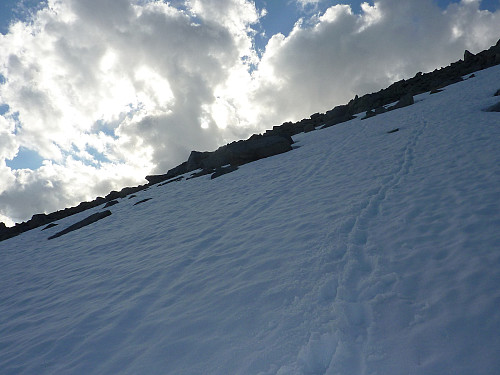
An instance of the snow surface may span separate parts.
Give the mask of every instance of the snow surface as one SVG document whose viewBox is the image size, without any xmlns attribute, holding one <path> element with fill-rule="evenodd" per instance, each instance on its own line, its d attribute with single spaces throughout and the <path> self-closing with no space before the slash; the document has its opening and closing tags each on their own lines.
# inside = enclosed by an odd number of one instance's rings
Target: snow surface
<svg viewBox="0 0 500 375">
<path fill-rule="evenodd" d="M 59 221 L 58 226 L 44 231 L 39 228 L 0 243 L 0 374 L 368 374 L 393 375 L 410 374 L 499 374 L 500 362 L 500 114 L 481 111 L 500 100 L 492 95 L 500 86 L 500 66 L 476 73 L 476 77 L 448 87 L 442 93 L 418 95 L 414 105 L 365 120 L 356 119 L 330 128 L 296 136 L 297 146 L 293 151 L 242 166 L 239 170 L 214 180 L 204 177 L 153 187 L 110 208 L 112 215 L 94 224 L 52 240 L 46 238 L 103 208 L 93 209 Z M 133 203 L 152 197 L 138 206 Z"/>
</svg>

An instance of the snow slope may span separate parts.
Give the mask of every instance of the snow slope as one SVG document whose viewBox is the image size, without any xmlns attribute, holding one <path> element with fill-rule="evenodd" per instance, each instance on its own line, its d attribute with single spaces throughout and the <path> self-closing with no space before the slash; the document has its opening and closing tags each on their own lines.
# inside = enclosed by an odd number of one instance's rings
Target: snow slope
<svg viewBox="0 0 500 375">
<path fill-rule="evenodd" d="M 42 231 L 41 227 L 0 243 L 0 374 L 378 374 L 382 375 L 421 374 L 497 374 L 500 366 L 500 114 L 481 111 L 500 100 L 492 95 L 500 86 L 500 66 L 476 73 L 476 77 L 451 86 L 440 93 L 419 95 L 414 105 L 365 120 L 357 119 L 326 129 L 296 136 L 296 150 L 242 166 L 239 170 L 211 181 L 208 176 L 151 188 L 110 208 L 112 215 L 86 227 L 52 240 L 46 238 L 103 208 L 93 209 L 59 221 L 59 226 Z M 153 198 L 135 206 L 136 201 Z"/>
</svg>

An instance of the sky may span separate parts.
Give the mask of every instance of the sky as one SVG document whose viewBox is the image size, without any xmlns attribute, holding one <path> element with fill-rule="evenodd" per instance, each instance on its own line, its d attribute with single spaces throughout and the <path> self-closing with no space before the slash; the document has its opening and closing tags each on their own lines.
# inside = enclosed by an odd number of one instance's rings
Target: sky
<svg viewBox="0 0 500 375">
<path fill-rule="evenodd" d="M 142 0 L 80 0 L 10 1 L 0 4 L 0 198 L 0 220 L 9 225 L 29 219 L 35 213 L 50 212 L 107 194 L 111 190 L 144 183 L 146 174 L 162 173 L 186 160 L 191 150 L 213 150 L 225 143 L 246 137 L 287 121 L 296 121 L 345 103 L 353 97 L 378 90 L 397 80 L 446 65 L 461 58 L 465 49 L 476 53 L 494 44 L 500 36 L 500 1 L 383 0 L 371 2 L 311 0 L 258 1 L 240 0 L 176 0 L 169 2 Z"/>
</svg>

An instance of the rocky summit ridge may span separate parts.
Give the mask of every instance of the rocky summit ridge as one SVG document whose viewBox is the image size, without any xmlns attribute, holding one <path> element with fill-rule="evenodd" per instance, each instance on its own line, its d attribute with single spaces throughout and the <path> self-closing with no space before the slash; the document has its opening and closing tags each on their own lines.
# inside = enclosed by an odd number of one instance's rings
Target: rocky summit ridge
<svg viewBox="0 0 500 375">
<path fill-rule="evenodd" d="M 192 151 L 188 160 L 173 168 L 164 174 L 145 176 L 148 183 L 134 187 L 126 187 L 119 191 L 112 191 L 104 197 L 99 197 L 89 202 L 81 202 L 79 205 L 47 214 L 34 214 L 30 220 L 7 227 L 4 223 L 0 223 L 0 242 L 27 231 L 44 225 L 55 226 L 54 222 L 61 219 L 100 205 L 111 206 L 117 199 L 131 196 L 136 192 L 147 189 L 154 184 L 164 185 L 178 181 L 210 174 L 212 179 L 237 170 L 239 166 L 257 160 L 292 150 L 293 141 L 292 136 L 304 132 L 308 132 L 329 127 L 352 119 L 361 113 L 366 112 L 363 118 L 368 118 L 386 112 L 414 104 L 413 96 L 427 92 L 436 93 L 448 85 L 462 81 L 467 74 L 471 79 L 474 72 L 500 64 L 500 40 L 493 46 L 477 54 L 473 54 L 467 50 L 464 53 L 464 58 L 447 66 L 428 73 L 418 72 L 413 78 L 400 80 L 377 92 L 356 97 L 344 105 L 340 105 L 324 113 L 314 113 L 309 118 L 294 122 L 286 122 L 266 131 L 262 134 L 255 134 L 245 140 L 236 141 L 220 147 L 216 150 L 211 152 Z M 94 222 L 109 215 L 110 211 L 104 211 L 103 215 L 87 218 L 74 226 L 58 233 L 54 238 Z M 486 110 L 500 113 L 500 102 Z M 500 87 L 495 95 L 500 97 Z M 192 171 L 189 177 L 184 176 Z"/>
</svg>

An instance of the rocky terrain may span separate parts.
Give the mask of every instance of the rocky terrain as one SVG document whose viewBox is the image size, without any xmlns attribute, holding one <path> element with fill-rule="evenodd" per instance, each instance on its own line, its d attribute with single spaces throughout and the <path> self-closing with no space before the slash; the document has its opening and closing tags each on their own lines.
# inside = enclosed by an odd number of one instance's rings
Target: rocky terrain
<svg viewBox="0 0 500 375">
<path fill-rule="evenodd" d="M 474 72 L 500 64 L 500 39 L 494 46 L 475 55 L 466 50 L 463 59 L 429 73 L 418 72 L 413 78 L 399 81 L 380 91 L 354 98 L 347 104 L 338 106 L 325 113 L 315 113 L 308 118 L 297 122 L 287 122 L 272 128 L 261 134 L 256 134 L 245 140 L 230 143 L 211 152 L 192 151 L 188 160 L 163 174 L 146 176 L 147 184 L 131 187 L 126 187 L 119 191 L 113 191 L 104 197 L 99 197 L 89 202 L 83 202 L 76 206 L 50 213 L 35 214 L 30 220 L 17 224 L 13 227 L 6 227 L 4 223 L 0 223 L 0 241 L 13 237 L 32 229 L 52 223 L 61 219 L 101 205 L 108 207 L 117 199 L 126 197 L 159 183 L 166 184 L 181 180 L 186 173 L 193 172 L 188 179 L 210 174 L 212 179 L 234 171 L 241 165 L 292 150 L 292 136 L 301 133 L 329 127 L 352 119 L 365 111 L 364 119 L 414 104 L 413 96 L 427 92 L 435 94 L 448 85 L 459 82 L 466 78 L 473 78 Z M 484 110 L 500 112 L 500 102 Z M 86 219 L 87 225 L 94 221 Z M 500 88 L 495 94 L 500 96 Z M 390 132 L 395 132 L 400 129 L 394 129 Z"/>
</svg>

